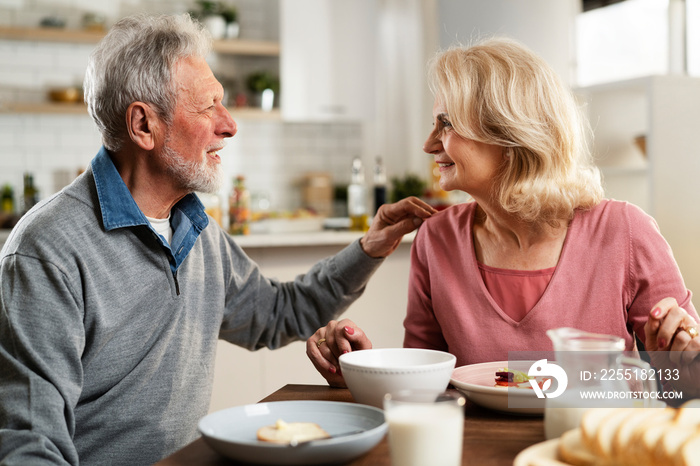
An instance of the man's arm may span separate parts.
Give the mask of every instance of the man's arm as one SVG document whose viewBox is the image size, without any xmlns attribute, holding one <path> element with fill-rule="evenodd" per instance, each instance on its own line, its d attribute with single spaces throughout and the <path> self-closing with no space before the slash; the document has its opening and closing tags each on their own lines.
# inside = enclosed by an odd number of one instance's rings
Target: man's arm
<svg viewBox="0 0 700 466">
<path fill-rule="evenodd" d="M 73 412 L 81 390 L 82 372 L 80 357 L 84 343 L 81 312 L 62 272 L 53 265 L 34 258 L 20 255 L 7 255 L 0 264 L 0 459 L 3 465 L 78 464 L 78 457 L 72 438 L 75 431 Z"/>
</svg>

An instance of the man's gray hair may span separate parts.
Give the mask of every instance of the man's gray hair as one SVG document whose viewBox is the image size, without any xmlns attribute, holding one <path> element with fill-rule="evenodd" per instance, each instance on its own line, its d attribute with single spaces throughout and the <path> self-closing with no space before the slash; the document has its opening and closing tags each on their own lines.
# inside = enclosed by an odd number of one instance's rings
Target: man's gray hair
<svg viewBox="0 0 700 466">
<path fill-rule="evenodd" d="M 137 15 L 124 18 L 117 22 L 92 53 L 89 60 L 84 82 L 84 96 L 89 112 L 101 132 L 104 146 L 111 151 L 120 151 L 126 136 L 126 111 L 133 102 L 139 101 L 149 104 L 167 124 L 171 124 L 176 102 L 176 86 L 171 80 L 175 64 L 181 59 L 190 56 L 206 58 L 212 47 L 211 37 L 201 24 L 186 14 L 154 16 Z"/>
</svg>

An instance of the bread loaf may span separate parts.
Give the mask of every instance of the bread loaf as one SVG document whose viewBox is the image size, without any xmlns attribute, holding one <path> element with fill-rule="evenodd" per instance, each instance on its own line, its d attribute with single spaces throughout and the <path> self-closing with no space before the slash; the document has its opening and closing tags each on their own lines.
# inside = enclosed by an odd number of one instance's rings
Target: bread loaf
<svg viewBox="0 0 700 466">
<path fill-rule="evenodd" d="M 594 408 L 585 412 L 581 419 L 582 439 L 586 446 L 593 451 L 595 451 L 596 438 L 596 434 L 598 431 L 600 426 L 605 418 L 611 415 L 619 409 L 624 409 L 622 408 Z"/>
<path fill-rule="evenodd" d="M 612 457 L 613 461 L 623 466 L 637 464 L 633 458 L 631 452 L 628 447 L 631 443 L 631 440 L 635 434 L 638 427 L 645 424 L 648 419 L 658 415 L 659 410 L 655 409 L 635 409 L 630 416 L 625 419 L 619 426 L 613 437 L 612 444 Z"/>
<path fill-rule="evenodd" d="M 561 436 L 558 447 L 558 452 L 560 459 L 570 465 L 577 466 L 590 466 L 595 465 L 598 461 L 598 457 L 586 447 L 583 441 L 582 431 L 579 427 L 566 432 Z"/>
<path fill-rule="evenodd" d="M 593 451 L 598 457 L 608 461 L 612 460 L 613 444 L 614 439 L 618 430 L 627 418 L 633 414 L 635 410 L 628 408 L 620 408 L 605 417 L 598 427 L 595 437 L 594 447 Z"/>
<path fill-rule="evenodd" d="M 616 466 L 674 465 L 681 466 L 700 466 L 700 400 L 691 400 L 677 409 L 669 408 L 592 408 L 583 415 L 580 427 L 566 432 L 560 437 L 557 451 L 558 461 L 575 466 L 603 465 Z"/>
<path fill-rule="evenodd" d="M 659 438 L 668 427 L 672 421 L 676 414 L 676 410 L 667 407 L 667 409 L 653 410 L 656 412 L 639 424 L 631 435 L 627 444 L 619 444 L 620 449 L 628 448 L 629 454 L 631 460 L 630 464 L 641 466 L 648 465 L 653 465 L 653 456 L 654 447 Z"/>
<path fill-rule="evenodd" d="M 693 435 L 694 431 L 686 426 L 672 424 L 664 431 L 654 449 L 653 456 L 655 464 L 673 465 L 676 461 L 681 446 Z"/>
<path fill-rule="evenodd" d="M 681 448 L 680 453 L 680 461 L 683 466 L 700 466 L 700 434 L 697 433 L 685 442 Z"/>
</svg>

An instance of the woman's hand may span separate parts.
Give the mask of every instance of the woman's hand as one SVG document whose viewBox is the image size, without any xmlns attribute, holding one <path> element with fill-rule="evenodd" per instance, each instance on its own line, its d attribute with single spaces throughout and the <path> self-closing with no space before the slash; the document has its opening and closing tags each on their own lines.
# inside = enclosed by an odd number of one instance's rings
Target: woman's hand
<svg viewBox="0 0 700 466">
<path fill-rule="evenodd" d="M 331 320 L 326 326 L 317 330 L 306 342 L 306 351 L 307 355 L 317 370 L 328 382 L 331 387 L 345 388 L 346 384 L 342 376 L 338 359 L 343 354 L 354 350 L 371 349 L 373 345 L 361 329 L 348 319 L 338 321 Z"/>
<path fill-rule="evenodd" d="M 645 325 L 645 349 L 651 353 L 652 363 L 660 368 L 669 368 L 678 369 L 680 377 L 677 382 L 670 381 L 676 390 L 682 390 L 686 396 L 697 396 L 700 392 L 700 339 L 698 332 L 698 323 L 695 318 L 678 305 L 676 299 L 668 297 L 662 300 L 654 306 Z"/>
<path fill-rule="evenodd" d="M 646 341 L 645 346 L 648 351 L 670 351 L 678 354 L 670 355 L 672 362 L 678 364 L 686 364 L 695 358 L 700 350 L 700 338 L 698 338 L 698 322 L 686 312 L 683 308 L 679 307 L 675 299 L 670 297 L 662 300 L 655 305 L 645 326 Z M 680 352 L 688 352 L 687 356 L 679 353 Z"/>
<path fill-rule="evenodd" d="M 415 197 L 408 197 L 395 203 L 382 205 L 373 220 L 370 228 L 360 241 L 361 246 L 366 254 L 374 258 L 383 258 L 391 254 L 399 245 L 403 236 L 419 227 L 425 220 L 438 211 L 434 207 Z"/>
</svg>

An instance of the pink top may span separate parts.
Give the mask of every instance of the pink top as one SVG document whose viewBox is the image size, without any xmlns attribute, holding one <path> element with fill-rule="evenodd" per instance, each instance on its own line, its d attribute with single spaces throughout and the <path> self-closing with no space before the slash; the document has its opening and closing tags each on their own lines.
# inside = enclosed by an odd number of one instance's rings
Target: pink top
<svg viewBox="0 0 700 466">
<path fill-rule="evenodd" d="M 514 320 L 519 322 L 536 304 L 543 294 L 554 272 L 555 267 L 539 270 L 511 270 L 491 267 L 481 263 L 477 263 L 487 291 L 502 310 Z"/>
<path fill-rule="evenodd" d="M 412 247 L 404 346 L 437 349 L 455 354 L 458 366 L 488 361 L 509 360 L 508 351 L 552 351 L 552 345 L 545 333 L 548 328 L 572 327 L 591 332 L 619 335 L 625 339 L 628 350 L 634 348 L 633 330 L 644 341 L 644 325 L 654 304 L 666 297 L 672 297 L 698 321 L 698 317 L 669 246 L 660 233 L 654 220 L 636 206 L 623 202 L 605 200 L 589 211 L 578 211 L 570 224 L 559 261 L 541 297 L 521 319 L 506 313 L 485 286 L 474 253 L 472 223 L 476 204 L 472 202 L 454 206 L 436 214 L 420 227 Z"/>
</svg>

